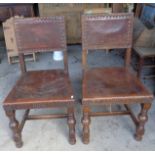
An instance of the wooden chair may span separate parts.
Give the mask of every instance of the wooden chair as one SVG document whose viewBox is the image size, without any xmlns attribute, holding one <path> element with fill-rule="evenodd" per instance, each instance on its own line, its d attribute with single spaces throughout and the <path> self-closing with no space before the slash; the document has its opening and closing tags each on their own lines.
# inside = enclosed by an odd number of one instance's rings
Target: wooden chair
<svg viewBox="0 0 155 155">
<path fill-rule="evenodd" d="M 155 78 L 155 75 L 151 73 L 147 74 L 149 75 L 143 74 L 143 69 L 147 69 L 152 70 L 155 68 L 154 62 L 155 54 L 155 28 L 149 29 L 144 25 L 140 19 L 135 18 L 134 23 L 134 28 L 133 33 L 134 31 L 133 42 L 133 52 L 134 56 L 138 57 L 137 64 L 134 64 L 133 66 L 137 72 L 137 76 L 141 79 L 148 79 Z M 137 67 L 134 67 L 135 66 Z"/>
<path fill-rule="evenodd" d="M 21 134 L 24 124 L 26 120 L 46 119 L 57 118 L 68 118 L 69 134 L 69 140 L 71 144 L 75 144 L 76 141 L 75 136 L 75 129 L 74 106 L 74 98 L 70 80 L 69 80 L 67 56 L 66 36 L 65 31 L 65 25 L 64 18 L 60 16 L 54 16 L 56 17 L 42 18 L 24 18 L 26 19 L 15 18 L 13 23 L 17 47 L 19 53 L 20 63 L 22 74 L 18 81 L 4 101 L 4 109 L 10 121 L 10 127 L 12 131 L 13 135 L 13 139 L 17 147 L 22 147 L 23 143 L 22 141 Z M 26 71 L 26 67 L 23 55 L 27 53 L 38 52 L 54 51 L 57 50 L 63 51 L 64 55 L 64 69 L 50 70 Z M 68 112 L 64 114 L 42 115 L 30 115 L 29 112 L 31 109 L 38 108 L 36 109 L 45 108 L 54 108 L 56 107 L 61 108 L 66 107 Z M 15 116 L 16 110 L 21 110 L 25 109 L 26 110 L 25 114 L 21 123 L 19 124 Z"/>
<path fill-rule="evenodd" d="M 89 137 L 90 133 L 89 128 L 90 122 L 90 118 L 94 116 L 124 115 L 130 115 L 136 126 L 136 132 L 135 136 L 136 140 L 141 140 L 144 133 L 144 125 L 148 118 L 147 113 L 151 106 L 151 103 L 153 99 L 153 95 L 146 89 L 136 76 L 132 75 L 129 71 L 132 42 L 133 19 L 133 15 L 129 13 L 119 13 L 121 14 L 98 15 L 82 15 L 82 50 L 83 72 L 82 93 L 83 97 L 82 97 L 83 119 L 82 117 L 83 131 L 83 143 L 89 143 Z M 117 67 L 95 68 L 89 68 L 87 64 L 87 57 L 89 50 L 104 49 L 119 49 L 122 48 L 128 49 L 126 51 L 125 67 Z M 117 104 L 124 105 L 126 110 L 122 111 L 98 112 L 93 112 L 90 107 L 99 105 L 101 106 L 110 105 L 115 105 Z M 141 111 L 137 118 L 133 113 L 129 106 L 134 103 L 141 105 Z"/>
<path fill-rule="evenodd" d="M 147 59 L 151 60 L 149 59 L 154 59 L 155 57 L 155 47 L 134 47 L 134 51 L 138 56 L 139 57 L 137 70 L 137 75 L 139 79 L 148 79 L 155 78 L 155 75 L 151 74 L 153 75 L 142 75 L 142 72 L 144 68 L 151 69 L 155 68 L 155 65 L 153 64 L 154 62 L 150 64 L 149 62 L 149 64 L 145 64 L 145 60 Z"/>
</svg>

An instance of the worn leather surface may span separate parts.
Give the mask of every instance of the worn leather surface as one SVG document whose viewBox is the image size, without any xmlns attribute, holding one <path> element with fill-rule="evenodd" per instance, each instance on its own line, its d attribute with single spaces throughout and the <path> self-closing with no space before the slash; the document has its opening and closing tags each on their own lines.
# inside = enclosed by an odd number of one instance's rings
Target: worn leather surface
<svg viewBox="0 0 155 155">
<path fill-rule="evenodd" d="M 15 34 L 16 38 L 17 46 L 19 53 L 34 52 L 36 52 L 41 51 L 41 52 L 45 51 L 64 50 L 66 49 L 66 41 L 65 26 L 64 17 L 60 16 L 54 16 L 56 17 L 38 18 L 22 18 L 24 19 L 19 18 L 15 18 L 14 20 Z"/>
<path fill-rule="evenodd" d="M 119 48 L 129 48 L 132 46 L 132 42 L 133 18 L 133 14 L 131 13 L 119 13 L 121 14 L 97 15 L 83 15 L 82 18 L 82 39 L 83 49 L 100 49 Z"/>
<path fill-rule="evenodd" d="M 102 101 L 102 103 L 110 103 L 108 102 L 115 103 L 124 103 L 129 102 L 127 103 L 144 102 L 151 102 L 153 98 L 153 96 L 143 85 L 139 80 L 139 79 L 130 73 L 125 68 L 111 67 L 109 68 L 100 68 L 90 69 L 86 71 L 85 72 L 83 79 L 83 103 L 89 103 L 93 102 L 97 103 L 98 101 Z"/>
<path fill-rule="evenodd" d="M 4 105 L 16 105 L 40 103 L 45 104 L 43 103 L 64 102 L 68 102 L 73 100 L 73 93 L 71 88 L 71 84 L 69 79 L 69 75 L 62 70 L 44 70 L 40 71 L 30 71 L 20 77 L 20 78 L 7 97 L 4 102 Z"/>
</svg>

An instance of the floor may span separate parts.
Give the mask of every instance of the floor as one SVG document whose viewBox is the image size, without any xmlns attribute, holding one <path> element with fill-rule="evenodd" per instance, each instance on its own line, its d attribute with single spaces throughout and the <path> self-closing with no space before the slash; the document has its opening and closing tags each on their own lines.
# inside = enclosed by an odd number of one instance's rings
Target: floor
<svg viewBox="0 0 155 155">
<path fill-rule="evenodd" d="M 4 43 L 0 43 L 0 52 L 2 59 L 0 66 L 0 121 L 0 150 L 81 150 L 146 150 L 155 150 L 155 106 L 153 102 L 152 108 L 149 112 L 149 119 L 146 126 L 146 131 L 142 142 L 137 142 L 133 136 L 135 131 L 135 127 L 129 116 L 100 117 L 96 117 L 91 119 L 91 124 L 90 129 L 91 133 L 90 144 L 86 145 L 82 143 L 81 138 L 81 130 L 82 132 L 81 119 L 82 115 L 81 110 L 79 99 L 81 98 L 81 79 L 82 75 L 81 64 L 81 45 L 68 46 L 69 62 L 69 71 L 72 83 L 76 98 L 76 120 L 77 118 L 76 131 L 77 143 L 74 145 L 70 145 L 68 142 L 68 128 L 65 120 L 59 119 L 47 120 L 31 121 L 27 121 L 22 134 L 24 145 L 21 149 L 16 148 L 11 138 L 11 134 L 8 125 L 8 120 L 4 112 L 2 105 L 4 99 L 13 86 L 20 75 L 20 72 L 18 64 L 8 65 L 7 58 L 4 46 Z M 118 51 L 109 53 L 103 52 L 91 52 L 89 55 L 90 60 L 89 63 L 91 67 L 100 66 L 109 66 L 116 65 L 120 66 L 124 63 L 123 58 L 123 53 Z M 36 62 L 27 62 L 27 67 L 30 69 L 47 69 L 56 67 L 63 67 L 62 62 L 53 61 L 52 57 L 52 53 L 48 53 L 44 54 L 38 53 Z M 31 112 L 37 114 L 42 113 L 54 112 L 51 109 L 45 110 L 34 110 Z M 149 81 L 145 81 L 145 85 L 152 90 L 154 86 L 154 82 L 150 80 Z M 18 111 L 17 118 L 23 115 L 23 111 Z M 134 112 L 138 111 L 139 113 L 139 108 L 137 106 L 133 106 Z M 108 110 L 110 107 L 103 107 Z M 58 108 L 54 110 L 59 111 Z M 62 109 L 63 111 L 66 109 Z"/>
</svg>

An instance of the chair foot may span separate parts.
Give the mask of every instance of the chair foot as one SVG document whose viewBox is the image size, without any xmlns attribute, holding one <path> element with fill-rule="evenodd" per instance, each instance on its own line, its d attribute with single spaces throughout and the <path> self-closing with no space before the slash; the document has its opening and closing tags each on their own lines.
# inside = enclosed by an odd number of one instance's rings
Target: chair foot
<svg viewBox="0 0 155 155">
<path fill-rule="evenodd" d="M 83 116 L 82 120 L 83 128 L 82 140 L 84 144 L 88 144 L 90 139 L 90 131 L 89 127 L 90 123 L 89 108 L 90 107 L 83 107 Z"/>
<path fill-rule="evenodd" d="M 138 116 L 138 120 L 139 122 L 136 128 L 136 131 L 135 138 L 137 141 L 141 141 L 143 137 L 145 131 L 144 127 L 146 122 L 147 122 L 148 118 L 147 114 L 149 109 L 150 109 L 151 105 L 150 103 L 144 103 L 146 104 L 141 104 L 141 111 L 139 115 Z"/>
<path fill-rule="evenodd" d="M 23 142 L 21 141 L 22 142 L 17 142 L 16 145 L 17 148 L 21 148 L 23 146 Z"/>
<path fill-rule="evenodd" d="M 12 132 L 14 143 L 15 141 L 16 147 L 20 148 L 24 145 L 23 144 L 21 136 L 21 133 L 19 129 L 19 124 L 15 117 L 15 110 L 5 110 L 5 112 L 8 117 L 10 121 L 9 126 Z"/>
<path fill-rule="evenodd" d="M 74 108 L 73 107 L 69 107 L 68 110 L 68 119 L 69 133 L 69 142 L 72 146 L 73 145 L 76 143 L 75 128 L 76 121 L 74 115 Z"/>
<path fill-rule="evenodd" d="M 73 145 L 76 143 L 76 139 L 74 138 L 70 138 L 69 141 L 70 144 Z"/>
</svg>

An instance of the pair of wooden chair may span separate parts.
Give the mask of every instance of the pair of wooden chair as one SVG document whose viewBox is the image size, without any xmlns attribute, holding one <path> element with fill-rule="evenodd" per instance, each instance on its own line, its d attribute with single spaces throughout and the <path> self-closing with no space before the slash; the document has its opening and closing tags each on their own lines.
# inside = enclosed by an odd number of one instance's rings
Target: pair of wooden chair
<svg viewBox="0 0 155 155">
<path fill-rule="evenodd" d="M 21 147 L 23 144 L 21 134 L 24 124 L 26 120 L 38 119 L 67 118 L 69 129 L 69 140 L 71 144 L 75 144 L 76 140 L 75 135 L 75 122 L 74 111 L 75 103 L 74 96 L 69 78 L 67 60 L 67 53 L 65 27 L 65 22 L 63 17 L 57 16 L 56 17 L 42 18 L 14 18 L 14 30 L 18 53 L 19 51 L 20 63 L 22 74 L 18 81 L 4 101 L 4 107 L 6 114 L 10 120 L 10 125 L 13 135 L 13 139 L 15 142 L 17 147 Z M 131 14 L 121 13 L 123 14 L 95 15 L 82 15 L 82 45 L 83 49 L 82 56 L 83 65 L 82 100 L 83 116 L 82 120 L 83 128 L 83 143 L 89 143 L 89 131 L 90 119 L 92 116 L 113 115 L 118 115 L 129 114 L 136 125 L 136 139 L 140 141 L 144 133 L 144 125 L 147 120 L 147 113 L 151 105 L 153 98 L 152 94 L 148 91 L 138 79 L 138 78 L 131 74 L 128 70 L 130 63 L 130 58 L 132 43 L 133 15 Z M 26 68 L 23 55 L 24 53 L 54 51 L 59 50 L 64 52 L 64 69 L 54 70 L 30 71 L 26 71 Z M 87 58 L 88 50 L 97 49 L 113 49 L 115 48 L 127 48 L 126 55 L 125 67 L 119 68 L 114 67 L 104 68 L 96 68 L 92 69 L 87 67 Z M 53 108 L 56 107 L 66 107 L 68 112 L 66 114 L 48 115 L 29 115 L 29 110 L 36 108 Z M 96 105 L 118 104 L 125 105 L 126 111 L 117 111 L 108 113 L 98 112 L 91 112 L 91 105 Z M 141 111 L 137 119 L 134 115 L 129 106 L 129 105 L 134 103 L 141 104 Z M 20 109 L 26 109 L 25 114 L 21 123 L 19 124 L 15 116 L 15 112 Z"/>
</svg>

